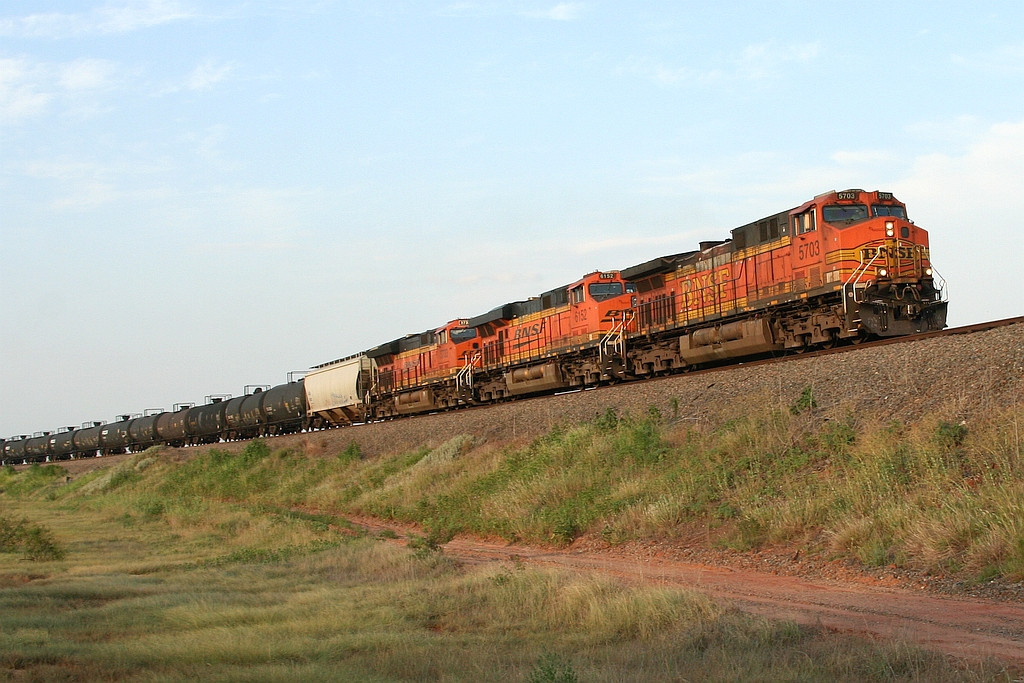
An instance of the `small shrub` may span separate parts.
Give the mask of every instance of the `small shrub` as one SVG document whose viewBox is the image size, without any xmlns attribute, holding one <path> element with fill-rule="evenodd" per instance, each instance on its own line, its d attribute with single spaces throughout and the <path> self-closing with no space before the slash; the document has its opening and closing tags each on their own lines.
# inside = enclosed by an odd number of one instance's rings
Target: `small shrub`
<svg viewBox="0 0 1024 683">
<path fill-rule="evenodd" d="M 889 545 L 883 538 L 877 535 L 872 535 L 857 551 L 858 558 L 867 566 L 872 567 L 879 567 L 887 565 L 891 560 L 891 555 Z"/>
<path fill-rule="evenodd" d="M 65 555 L 64 550 L 58 546 L 49 530 L 40 526 L 28 528 L 22 541 L 23 556 L 27 559 L 33 561 L 51 561 L 63 559 Z"/>
<path fill-rule="evenodd" d="M 136 506 L 145 519 L 151 520 L 158 518 L 164 514 L 166 510 L 166 504 L 161 500 L 149 500 L 145 501 L 142 501 Z"/>
<path fill-rule="evenodd" d="M 721 520 L 732 519 L 736 517 L 740 512 L 729 502 L 723 502 L 714 510 L 714 517 Z"/>
<path fill-rule="evenodd" d="M 5 516 L 0 516 L 0 552 L 15 552 L 19 548 L 21 540 L 24 534 L 25 520 L 15 521 Z"/>
<path fill-rule="evenodd" d="M 40 525 L 32 525 L 25 519 L 16 521 L 4 516 L 0 516 L 0 552 L 21 552 L 24 558 L 31 561 L 50 561 L 64 559 L 65 552 L 56 542 L 48 528 Z"/>
<path fill-rule="evenodd" d="M 966 425 L 963 422 L 959 423 L 952 423 L 945 421 L 940 421 L 936 429 L 935 438 L 938 444 L 942 447 L 951 450 L 961 447 L 966 439 L 968 432 Z"/>
<path fill-rule="evenodd" d="M 122 469 L 113 473 L 107 483 L 103 490 L 106 492 L 112 491 L 126 484 L 132 483 L 142 477 L 139 473 L 132 469 Z"/>
<path fill-rule="evenodd" d="M 722 541 L 724 546 L 739 551 L 746 551 L 759 547 L 765 542 L 767 530 L 760 521 L 745 516 L 737 521 L 734 531 Z"/>
<path fill-rule="evenodd" d="M 425 536 L 410 535 L 408 538 L 408 546 L 414 550 L 414 554 L 418 557 L 427 557 L 441 552 L 443 545 L 451 540 L 454 536 L 454 532 L 437 529 L 430 529 Z"/>
<path fill-rule="evenodd" d="M 594 420 L 594 424 L 597 429 L 602 432 L 608 432 L 613 431 L 618 427 L 620 419 L 617 414 L 614 408 L 609 407 L 603 415 Z"/>
<path fill-rule="evenodd" d="M 790 414 L 797 415 L 806 411 L 816 409 L 818 406 L 817 402 L 813 395 L 811 386 L 805 386 L 800 396 L 793 405 L 790 406 Z"/>
<path fill-rule="evenodd" d="M 361 450 L 358 444 L 354 442 L 350 442 L 346 448 L 338 454 L 337 458 L 340 463 L 349 463 L 359 461 L 362 457 Z"/>
<path fill-rule="evenodd" d="M 546 652 L 540 656 L 527 678 L 528 683 L 574 683 L 580 679 L 568 660 L 555 653 Z"/>
</svg>

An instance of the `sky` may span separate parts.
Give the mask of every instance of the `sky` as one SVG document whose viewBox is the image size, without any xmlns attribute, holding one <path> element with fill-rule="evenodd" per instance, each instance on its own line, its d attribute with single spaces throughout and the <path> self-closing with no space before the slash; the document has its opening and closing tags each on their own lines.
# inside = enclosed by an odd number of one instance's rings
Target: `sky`
<svg viewBox="0 0 1024 683">
<path fill-rule="evenodd" d="M 933 264 L 947 283 L 951 327 L 1024 314 L 1020 216 L 1024 211 L 1024 2 L 764 2 L 488 0 L 217 0 L 9 0 L 0 6 L 0 436 L 30 434 L 242 391 L 246 385 L 276 385 L 307 368 L 572 282 L 587 272 L 622 268 L 728 236 L 729 229 L 801 204 L 824 191 L 852 188 L 890 191 L 907 204 L 910 218 L 930 232 Z"/>
</svg>

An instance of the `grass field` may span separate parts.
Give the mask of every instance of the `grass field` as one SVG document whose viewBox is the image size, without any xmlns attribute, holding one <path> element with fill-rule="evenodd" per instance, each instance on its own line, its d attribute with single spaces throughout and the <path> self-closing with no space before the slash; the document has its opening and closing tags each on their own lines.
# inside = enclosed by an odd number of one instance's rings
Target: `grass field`
<svg viewBox="0 0 1024 683">
<path fill-rule="evenodd" d="M 716 529 L 715 542 L 739 548 L 816 538 L 814 551 L 871 563 L 900 563 L 971 576 L 1019 578 L 1024 572 L 1024 519 L 1018 412 L 994 415 L 984 424 L 862 424 L 840 413 L 820 411 L 809 394 L 784 409 L 761 409 L 708 429 L 655 413 L 631 418 L 610 413 L 587 425 L 559 429 L 521 448 L 503 448 L 462 436 L 436 448 L 365 460 L 355 448 L 316 458 L 254 442 L 238 455 L 210 451 L 183 458 L 153 450 L 69 480 L 57 465 L 0 471 L 0 675 L 17 680 L 610 680 L 1012 680 L 1016 674 L 993 663 L 961 663 L 895 643 L 878 643 L 747 617 L 688 591 L 630 587 L 602 578 L 532 569 L 512 561 L 492 569 L 459 567 L 436 548 L 459 530 L 557 545 L 591 532 L 613 543 L 636 538 L 669 538 L 693 522 Z M 339 516 L 359 513 L 422 523 L 427 535 L 408 546 L 354 533 Z"/>
</svg>

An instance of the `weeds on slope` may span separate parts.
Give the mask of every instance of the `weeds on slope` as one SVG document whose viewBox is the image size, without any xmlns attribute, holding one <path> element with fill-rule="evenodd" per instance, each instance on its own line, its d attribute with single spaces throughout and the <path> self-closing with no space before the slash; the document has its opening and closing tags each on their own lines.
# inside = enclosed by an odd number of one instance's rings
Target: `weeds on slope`
<svg viewBox="0 0 1024 683">
<path fill-rule="evenodd" d="M 1019 425 L 1024 419 L 1020 406 L 968 423 L 934 418 L 911 425 L 870 419 L 837 406 L 820 407 L 809 388 L 786 403 L 757 399 L 717 422 L 687 420 L 675 411 L 667 418 L 654 409 L 636 417 L 608 411 L 586 424 L 560 427 L 522 447 L 503 448 L 461 435 L 439 446 L 367 460 L 352 445 L 333 457 L 311 458 L 254 440 L 239 455 L 212 450 L 178 462 L 143 453 L 113 472 L 69 483 L 45 468 L 32 469 L 21 479 L 0 473 L 0 486 L 15 496 L 53 498 L 66 504 L 115 508 L 125 524 L 161 519 L 184 534 L 217 533 L 251 534 L 254 546 L 272 532 L 254 521 L 246 505 L 327 515 L 327 526 L 341 522 L 335 515 L 364 514 L 424 525 L 429 538 L 441 542 L 459 532 L 564 546 L 585 534 L 598 534 L 610 544 L 639 539 L 694 537 L 699 529 L 711 543 L 742 550 L 777 544 L 803 544 L 833 557 L 853 559 L 867 566 L 892 564 L 980 579 L 1002 576 L 1015 580 L 1024 578 L 1024 479 Z M 294 545 L 309 543 L 312 538 L 295 538 Z"/>
<path fill-rule="evenodd" d="M 610 540 L 672 534 L 695 519 L 719 525 L 725 539 L 760 512 L 759 532 L 747 531 L 752 544 L 789 534 L 764 509 L 783 509 L 794 492 L 827 491 L 858 471 L 870 482 L 884 476 L 913 492 L 945 470 L 945 480 L 961 481 L 950 469 L 987 443 L 1001 469 L 1013 466 L 998 443 L 979 428 L 924 430 L 934 442 L 927 458 L 915 453 L 911 438 L 897 468 L 868 457 L 884 428 L 829 420 L 810 409 L 767 411 L 707 429 L 681 426 L 653 411 L 638 418 L 607 413 L 588 425 L 559 429 L 521 449 L 502 449 L 462 436 L 436 448 L 369 460 L 348 449 L 337 457 L 311 459 L 255 441 L 239 456 L 200 452 L 183 461 L 152 451 L 70 481 L 36 471 L 3 473 L 1 500 L 13 515 L 52 530 L 66 557 L 40 563 L 27 575 L 20 559 L 0 552 L 0 670 L 36 678 L 335 680 L 645 680 L 683 676 L 696 680 L 1011 680 L 1015 674 L 995 664 L 960 664 L 898 644 L 880 646 L 800 627 L 750 619 L 687 591 L 624 586 L 608 579 L 530 569 L 514 561 L 499 567 L 465 570 L 437 550 L 452 531 L 483 529 L 521 539 L 567 542 L 582 533 L 599 532 Z M 414 551 L 374 539 L 353 537 L 337 514 L 368 512 L 424 522 L 429 534 Z M 972 495 L 1014 477 L 996 469 L 966 489 Z M 847 511 L 861 510 L 873 500 L 843 488 Z M 835 505 L 802 523 L 827 525 Z"/>
</svg>

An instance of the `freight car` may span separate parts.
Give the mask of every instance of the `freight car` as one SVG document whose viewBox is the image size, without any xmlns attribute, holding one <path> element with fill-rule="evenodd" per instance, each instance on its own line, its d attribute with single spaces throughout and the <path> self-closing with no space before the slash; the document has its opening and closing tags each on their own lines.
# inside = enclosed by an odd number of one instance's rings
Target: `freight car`
<svg viewBox="0 0 1024 683">
<path fill-rule="evenodd" d="M 927 232 L 909 220 L 905 205 L 888 192 L 853 189 L 824 193 L 803 204 L 732 230 L 728 240 L 701 243 L 697 250 L 662 257 L 618 271 L 598 271 L 527 300 L 508 303 L 476 317 L 455 319 L 440 327 L 394 340 L 363 352 L 312 368 L 305 378 L 232 399 L 139 416 L 123 416 L 111 424 L 94 423 L 61 432 L 0 440 L 3 463 L 57 459 L 140 450 L 156 444 L 181 446 L 339 426 L 663 374 L 765 354 L 791 352 L 944 328 L 947 304 L 944 283 L 931 266 Z"/>
</svg>

